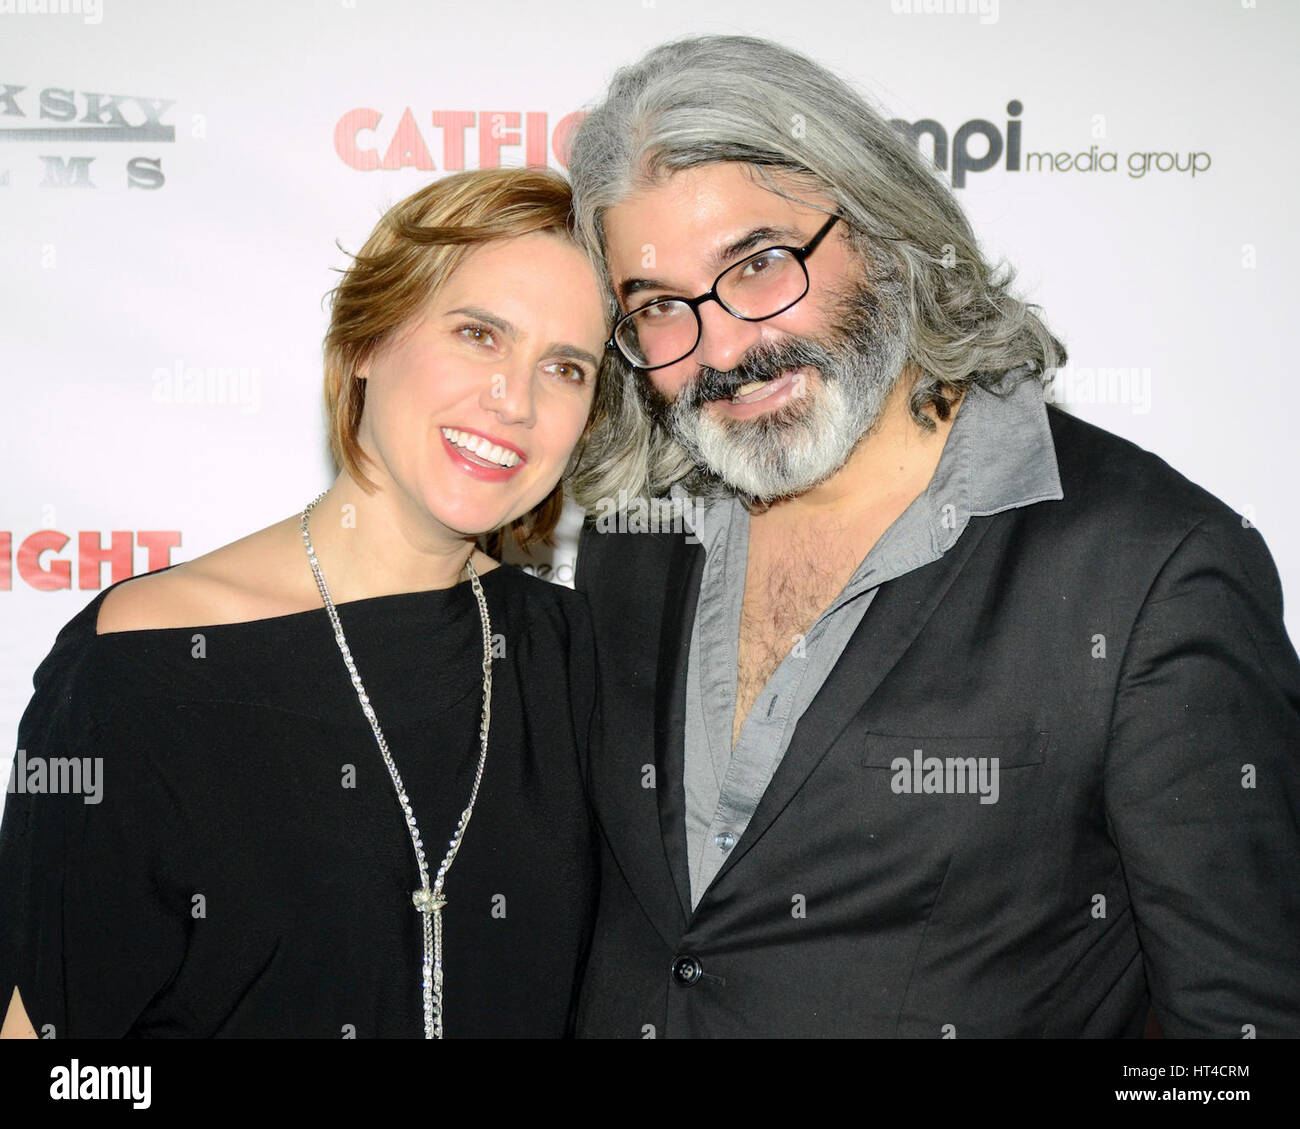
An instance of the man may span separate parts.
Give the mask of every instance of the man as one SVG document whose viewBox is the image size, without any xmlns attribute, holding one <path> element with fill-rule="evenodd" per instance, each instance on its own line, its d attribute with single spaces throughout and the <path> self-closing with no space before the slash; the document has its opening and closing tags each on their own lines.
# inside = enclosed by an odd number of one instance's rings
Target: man
<svg viewBox="0 0 1300 1129">
<path fill-rule="evenodd" d="M 606 383 L 601 417 L 574 483 L 587 509 L 607 514 L 613 498 L 673 497 L 687 527 L 648 533 L 602 520 L 583 531 L 576 584 L 591 600 L 602 666 L 605 742 L 590 784 L 605 839 L 600 910 L 579 1016 L 580 1032 L 600 1036 L 1138 1036 L 1152 1006 L 1165 1034 L 1232 1037 L 1300 1034 L 1300 664 L 1283 628 L 1278 574 L 1257 531 L 1151 454 L 1044 404 L 1042 384 L 1066 357 L 1060 343 L 985 261 L 954 200 L 907 144 L 850 88 L 802 56 L 758 39 L 708 37 L 664 45 L 621 73 L 577 134 L 570 161 L 583 231 L 608 268 L 621 366 Z"/>
</svg>

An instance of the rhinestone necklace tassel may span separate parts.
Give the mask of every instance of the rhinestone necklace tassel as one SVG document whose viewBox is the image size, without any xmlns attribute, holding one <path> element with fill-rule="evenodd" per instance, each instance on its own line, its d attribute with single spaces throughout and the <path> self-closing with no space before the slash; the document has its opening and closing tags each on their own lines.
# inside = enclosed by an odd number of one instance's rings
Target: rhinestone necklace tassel
<svg viewBox="0 0 1300 1129">
<path fill-rule="evenodd" d="M 421 836 L 408 796 L 348 646 L 337 612 L 324 580 L 308 529 L 309 514 L 327 494 L 323 493 L 305 507 L 301 515 L 301 531 L 314 577 L 332 626 L 337 644 L 364 714 L 370 724 L 383 759 L 387 767 L 408 828 L 418 867 L 421 886 L 412 893 L 412 903 L 422 916 L 423 952 L 421 979 L 425 1039 L 443 1038 L 443 931 L 442 910 L 447 903 L 444 891 L 446 876 L 457 855 L 477 799 L 487 755 L 491 699 L 492 635 L 487 603 L 477 574 L 470 559 L 464 563 L 478 606 L 483 638 L 482 682 L 483 690 L 479 735 L 480 752 L 468 804 L 462 812 L 449 846 L 430 885 L 428 866 Z"/>
</svg>

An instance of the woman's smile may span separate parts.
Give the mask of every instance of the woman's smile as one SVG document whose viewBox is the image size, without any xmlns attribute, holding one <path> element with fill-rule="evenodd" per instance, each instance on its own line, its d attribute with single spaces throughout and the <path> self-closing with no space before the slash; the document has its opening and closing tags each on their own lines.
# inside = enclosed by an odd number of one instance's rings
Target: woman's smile
<svg viewBox="0 0 1300 1129">
<path fill-rule="evenodd" d="M 504 481 L 514 477 L 526 464 L 527 460 L 518 448 L 471 430 L 445 427 L 439 429 L 443 443 L 453 464 L 469 474 L 484 481 Z"/>
</svg>

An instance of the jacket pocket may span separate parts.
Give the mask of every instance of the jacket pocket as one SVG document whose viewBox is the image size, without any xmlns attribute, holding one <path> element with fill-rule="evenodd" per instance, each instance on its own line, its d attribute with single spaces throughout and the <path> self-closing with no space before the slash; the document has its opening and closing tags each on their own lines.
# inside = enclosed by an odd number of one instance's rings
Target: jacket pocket
<svg viewBox="0 0 1300 1129">
<path fill-rule="evenodd" d="M 861 781 L 860 802 L 878 828 L 891 833 L 924 833 L 931 848 L 990 845 L 992 841 L 1022 841 L 1040 825 L 1047 802 L 1050 734 L 1041 730 L 992 735 L 910 735 L 869 732 L 863 735 L 856 758 Z"/>
<path fill-rule="evenodd" d="M 937 736 L 888 734 L 871 732 L 865 734 L 859 763 L 866 767 L 900 769 L 904 761 L 914 766 L 919 759 L 924 769 L 927 761 L 940 761 L 946 775 L 951 761 L 954 774 L 958 776 L 970 767 L 963 763 L 974 759 L 977 769 L 981 761 L 991 767 L 995 761 L 999 769 L 1038 765 L 1044 762 L 1049 744 L 1049 732 L 1040 730 L 998 735 L 971 736 L 945 735 Z"/>
</svg>

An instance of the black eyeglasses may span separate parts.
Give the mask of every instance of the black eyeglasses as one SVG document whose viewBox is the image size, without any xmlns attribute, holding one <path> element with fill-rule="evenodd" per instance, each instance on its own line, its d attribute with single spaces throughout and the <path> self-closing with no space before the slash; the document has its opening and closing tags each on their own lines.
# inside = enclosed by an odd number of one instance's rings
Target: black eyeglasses
<svg viewBox="0 0 1300 1129">
<path fill-rule="evenodd" d="M 793 306 L 807 294 L 810 284 L 805 262 L 841 216 L 834 214 L 804 247 L 775 246 L 760 251 L 723 270 L 709 291 L 693 299 L 671 298 L 659 299 L 619 317 L 605 348 L 618 350 L 627 362 L 640 370 L 652 370 L 674 364 L 690 355 L 698 345 L 703 330 L 697 307 L 712 299 L 736 319 L 757 322 L 774 317 Z"/>
</svg>

